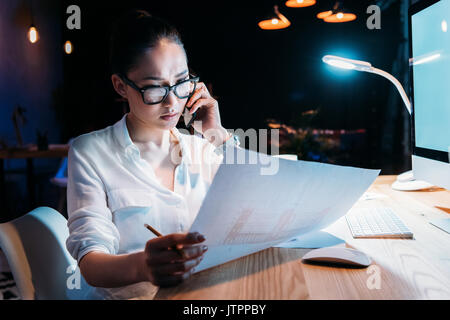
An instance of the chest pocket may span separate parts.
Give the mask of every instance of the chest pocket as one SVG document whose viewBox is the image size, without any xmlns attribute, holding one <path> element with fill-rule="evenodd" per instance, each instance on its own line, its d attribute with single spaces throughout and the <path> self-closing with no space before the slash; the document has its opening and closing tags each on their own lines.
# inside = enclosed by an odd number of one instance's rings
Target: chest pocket
<svg viewBox="0 0 450 320">
<path fill-rule="evenodd" d="M 160 214 L 155 207 L 155 196 L 150 191 L 139 189 L 117 189 L 108 191 L 108 205 L 112 213 L 112 219 L 120 234 L 119 250 L 119 254 L 143 250 L 147 241 L 156 237 L 144 227 L 144 224 L 149 224 L 158 230 L 161 228 Z"/>
<path fill-rule="evenodd" d="M 108 199 L 108 206 L 112 213 L 125 208 L 132 207 L 152 207 L 152 202 L 153 194 L 147 190 L 141 189 L 120 188 L 120 189 L 109 190 L 107 193 Z"/>
</svg>

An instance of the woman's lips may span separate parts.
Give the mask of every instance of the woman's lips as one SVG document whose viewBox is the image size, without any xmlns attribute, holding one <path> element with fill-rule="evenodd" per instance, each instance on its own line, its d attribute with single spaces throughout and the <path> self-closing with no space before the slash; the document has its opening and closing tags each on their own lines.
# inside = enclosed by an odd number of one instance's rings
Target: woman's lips
<svg viewBox="0 0 450 320">
<path fill-rule="evenodd" d="M 175 114 L 164 115 L 166 116 L 161 116 L 162 119 L 167 120 L 171 120 L 175 118 L 178 114 L 179 113 L 173 113 Z"/>
</svg>

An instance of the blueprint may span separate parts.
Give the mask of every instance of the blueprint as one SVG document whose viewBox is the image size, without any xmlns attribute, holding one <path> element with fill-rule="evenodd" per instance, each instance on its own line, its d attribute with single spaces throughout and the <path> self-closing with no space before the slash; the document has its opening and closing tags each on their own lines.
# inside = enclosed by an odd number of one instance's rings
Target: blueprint
<svg viewBox="0 0 450 320">
<path fill-rule="evenodd" d="M 375 180 L 380 171 L 312 162 L 287 160 L 240 148 L 232 148 L 233 154 L 230 159 L 224 161 L 220 166 L 196 217 L 189 231 L 202 233 L 206 239 L 204 243 L 209 248 L 200 264 L 196 267 L 196 272 L 204 270 L 287 241 L 313 231 L 323 229 L 347 213 Z M 226 151 L 228 159 L 230 151 Z"/>
</svg>

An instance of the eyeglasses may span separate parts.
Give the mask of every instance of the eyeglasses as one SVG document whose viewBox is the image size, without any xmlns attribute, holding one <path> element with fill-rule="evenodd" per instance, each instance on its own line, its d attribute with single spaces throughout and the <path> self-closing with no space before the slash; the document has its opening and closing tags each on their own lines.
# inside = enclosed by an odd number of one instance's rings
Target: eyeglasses
<svg viewBox="0 0 450 320">
<path fill-rule="evenodd" d="M 145 104 L 150 105 L 158 104 L 164 101 L 171 91 L 173 90 L 175 94 L 179 99 L 183 99 L 190 98 L 193 94 L 196 88 L 197 82 L 199 81 L 199 77 L 193 77 L 190 75 L 191 78 L 182 81 L 172 86 L 161 86 L 151 85 L 140 88 L 132 81 L 123 75 L 119 75 L 125 83 L 134 89 L 140 92 L 143 100 Z"/>
</svg>

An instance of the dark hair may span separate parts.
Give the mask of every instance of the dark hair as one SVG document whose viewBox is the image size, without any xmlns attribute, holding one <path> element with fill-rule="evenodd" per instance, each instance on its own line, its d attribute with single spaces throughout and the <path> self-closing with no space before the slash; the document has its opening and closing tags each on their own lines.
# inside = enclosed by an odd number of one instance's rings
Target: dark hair
<svg viewBox="0 0 450 320">
<path fill-rule="evenodd" d="M 184 48 L 180 35 L 174 27 L 162 19 L 155 17 L 143 10 L 132 10 L 116 21 L 113 27 L 110 42 L 110 70 L 112 74 L 122 74 L 126 75 L 138 62 L 139 57 L 147 50 L 158 45 L 161 40 L 166 39 L 175 43 Z"/>
</svg>

